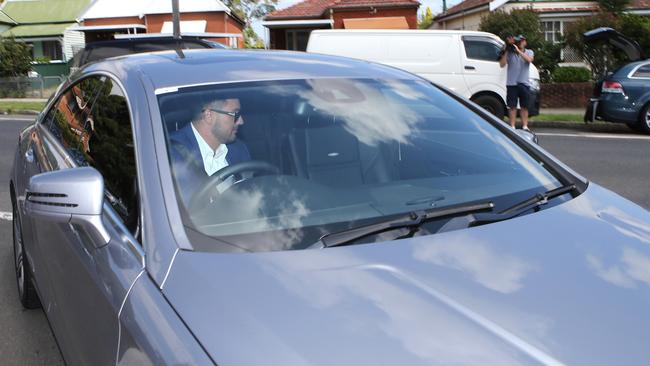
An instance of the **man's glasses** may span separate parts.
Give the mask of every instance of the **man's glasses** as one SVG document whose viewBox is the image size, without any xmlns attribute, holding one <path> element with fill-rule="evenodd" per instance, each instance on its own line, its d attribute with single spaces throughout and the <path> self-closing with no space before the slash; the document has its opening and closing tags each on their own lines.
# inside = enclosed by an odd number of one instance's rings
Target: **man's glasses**
<svg viewBox="0 0 650 366">
<path fill-rule="evenodd" d="M 220 110 L 210 108 L 206 108 L 209 110 L 217 113 L 224 114 L 228 115 L 233 117 L 235 122 L 237 122 L 241 117 L 241 111 L 239 110 L 235 111 L 235 112 Z"/>
</svg>

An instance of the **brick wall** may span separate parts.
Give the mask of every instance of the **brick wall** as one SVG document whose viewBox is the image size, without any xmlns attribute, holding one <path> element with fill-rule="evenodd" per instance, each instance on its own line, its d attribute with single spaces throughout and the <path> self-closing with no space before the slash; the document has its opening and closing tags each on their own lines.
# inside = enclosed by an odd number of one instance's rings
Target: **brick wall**
<svg viewBox="0 0 650 366">
<path fill-rule="evenodd" d="M 589 99 L 592 95 L 593 89 L 593 84 L 588 82 L 584 82 L 580 83 L 556 83 L 542 84 L 540 100 L 542 108 L 584 108 L 587 104 Z"/>
</svg>

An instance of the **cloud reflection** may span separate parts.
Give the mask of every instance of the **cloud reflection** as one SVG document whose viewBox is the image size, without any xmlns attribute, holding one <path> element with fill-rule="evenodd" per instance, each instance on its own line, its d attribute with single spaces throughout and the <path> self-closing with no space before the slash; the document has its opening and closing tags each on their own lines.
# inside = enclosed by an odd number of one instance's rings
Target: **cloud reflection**
<svg viewBox="0 0 650 366">
<path fill-rule="evenodd" d="M 650 256 L 644 254 L 632 248 L 625 247 L 621 256 L 617 263 L 609 267 L 602 263 L 600 259 L 593 255 L 587 255 L 586 259 L 589 266 L 595 271 L 598 276 L 607 282 L 623 288 L 635 288 L 640 283 L 650 286 Z"/>
<path fill-rule="evenodd" d="M 460 234 L 449 240 L 435 242 L 425 246 L 418 247 L 414 254 L 415 258 L 441 266 L 461 271 L 471 276 L 474 281 L 492 290 L 507 294 L 519 290 L 522 286 L 522 282 L 526 275 L 536 268 L 523 260 L 513 256 L 496 253 L 487 245 L 475 237 L 470 237 L 464 234 Z"/>
</svg>

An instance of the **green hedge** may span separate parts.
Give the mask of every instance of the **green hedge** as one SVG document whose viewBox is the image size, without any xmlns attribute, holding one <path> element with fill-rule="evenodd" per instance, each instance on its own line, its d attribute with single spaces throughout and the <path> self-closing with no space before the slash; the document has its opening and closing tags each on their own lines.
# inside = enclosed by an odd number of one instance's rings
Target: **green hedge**
<svg viewBox="0 0 650 366">
<path fill-rule="evenodd" d="M 552 81 L 556 83 L 581 82 L 587 82 L 591 80 L 591 73 L 588 68 L 580 67 L 558 67 L 553 71 L 552 76 Z"/>
</svg>

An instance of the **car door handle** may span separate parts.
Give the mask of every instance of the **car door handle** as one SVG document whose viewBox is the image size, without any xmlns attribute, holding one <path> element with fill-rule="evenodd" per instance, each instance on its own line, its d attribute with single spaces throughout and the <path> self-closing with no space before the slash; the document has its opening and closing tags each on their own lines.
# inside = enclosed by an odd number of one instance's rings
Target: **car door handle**
<svg viewBox="0 0 650 366">
<path fill-rule="evenodd" d="M 473 66 L 464 66 L 464 69 L 467 70 L 475 70 L 475 67 Z"/>
<path fill-rule="evenodd" d="M 31 147 L 26 151 L 25 156 L 25 158 L 27 162 L 32 163 L 34 162 L 34 153 L 32 148 Z"/>
</svg>

